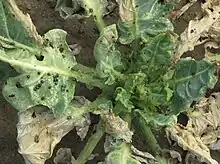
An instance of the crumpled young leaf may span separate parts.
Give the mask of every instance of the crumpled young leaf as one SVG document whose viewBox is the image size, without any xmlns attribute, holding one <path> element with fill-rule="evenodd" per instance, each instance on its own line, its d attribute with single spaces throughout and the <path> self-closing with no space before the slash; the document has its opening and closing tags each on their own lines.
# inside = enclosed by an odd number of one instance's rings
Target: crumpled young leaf
<svg viewBox="0 0 220 164">
<path fill-rule="evenodd" d="M 73 98 L 75 87 L 75 80 L 71 76 L 71 69 L 76 63 L 74 57 L 70 55 L 68 47 L 66 41 L 66 32 L 62 30 L 51 30 L 44 36 L 45 44 L 49 44 L 46 47 L 42 49 L 39 56 L 38 52 L 31 52 L 27 50 L 21 49 L 17 49 L 7 50 L 7 52 L 0 50 L 0 60 L 4 61 L 8 63 L 15 68 L 20 75 L 8 79 L 3 89 L 3 94 L 6 100 L 12 104 L 14 108 L 20 111 L 23 111 L 36 105 L 44 105 L 50 108 L 56 113 L 65 113 L 68 109 L 69 103 Z"/>
<path fill-rule="evenodd" d="M 143 0 L 117 0 L 117 2 L 119 6 L 119 12 L 121 20 L 119 21 L 118 26 L 120 37 L 119 39 L 122 44 L 128 44 L 137 39 L 141 39 L 146 42 L 149 40 L 149 37 L 155 36 L 159 34 L 160 33 L 168 31 L 172 31 L 173 29 L 172 23 L 170 22 L 168 18 L 162 17 L 165 12 L 165 6 L 162 5 L 158 3 L 158 0 L 147 0 L 149 1 Z"/>
<path fill-rule="evenodd" d="M 1 0 L 0 3 L 0 25 L 1 23 L 0 30 L 0 45 L 3 44 L 2 39 L 6 38 L 31 46 L 36 46 L 35 42 L 36 43 L 38 43 L 42 44 L 43 42 L 42 38 L 39 36 L 36 30 L 36 27 L 34 26 L 30 17 L 28 14 L 24 14 L 17 6 L 14 0 Z"/>
<path fill-rule="evenodd" d="M 87 119 L 87 118 L 83 116 L 81 112 L 75 109 L 75 115 L 72 115 L 72 117 L 62 116 L 54 116 L 53 112 L 47 108 L 40 106 L 39 107 L 35 107 L 25 111 L 18 113 L 19 119 L 17 126 L 18 135 L 17 140 L 19 144 L 19 151 L 23 156 L 26 164 L 33 163 L 40 164 L 44 164 L 47 159 L 51 157 L 53 150 L 57 143 L 59 143 L 63 136 L 64 136 L 76 126 L 79 126 L 82 122 L 82 126 L 83 124 L 82 120 Z M 74 110 L 74 108 L 71 109 Z"/>
<path fill-rule="evenodd" d="M 131 101 L 130 102 L 131 96 L 131 94 L 127 92 L 124 88 L 120 87 L 116 88 L 116 96 L 115 100 L 119 102 L 124 105 L 124 106 L 127 110 L 127 112 L 130 112 L 134 107 Z"/>
<path fill-rule="evenodd" d="M 220 2 L 217 0 L 206 0 L 206 2 L 201 4 L 202 9 L 203 13 L 203 17 L 201 19 L 195 18 L 196 19 L 190 21 L 188 26 L 182 34 L 181 32 L 180 38 L 180 42 L 177 48 L 176 53 L 177 58 L 179 58 L 183 53 L 188 51 L 192 51 L 196 45 L 199 45 L 203 43 L 209 39 L 213 39 L 217 41 L 219 41 L 219 34 L 218 36 L 220 17 Z"/>
<path fill-rule="evenodd" d="M 120 52 L 116 47 L 116 42 L 118 38 L 118 34 L 115 23 L 113 24 L 103 29 L 103 30 L 100 35 L 100 36 L 96 42 L 94 49 L 94 56 L 97 62 L 96 69 L 98 76 L 102 78 L 106 79 L 106 80 L 105 84 L 112 85 L 118 78 L 122 78 L 120 71 L 123 67 L 123 65 Z"/>
<path fill-rule="evenodd" d="M 176 123 L 172 126 L 168 128 L 167 129 L 170 135 L 171 139 L 175 140 L 178 144 L 180 146 L 185 150 L 189 151 L 198 158 L 200 162 L 204 162 L 210 164 L 217 164 L 218 162 L 211 158 L 209 147 L 210 147 L 210 149 L 213 144 L 217 143 L 218 139 L 220 136 L 220 128 L 219 130 L 220 122 L 220 103 L 219 105 L 220 99 L 220 94 L 218 93 L 214 93 L 208 98 L 203 98 L 196 104 L 193 112 L 188 114 L 189 120 L 187 126 L 183 128 L 181 127 Z"/>
<path fill-rule="evenodd" d="M 191 105 L 192 102 L 197 100 L 200 96 L 205 94 L 206 90 L 209 88 L 213 88 L 216 82 L 216 78 L 214 74 L 216 70 L 215 65 L 208 61 L 204 59 L 204 60 L 197 61 L 192 59 L 180 59 L 178 63 L 176 65 L 175 72 L 172 79 L 171 83 L 173 86 L 174 94 L 172 99 L 172 103 L 170 109 L 171 109 L 173 113 L 177 114 L 182 110 L 190 105 Z"/>
<path fill-rule="evenodd" d="M 58 11 L 59 11 L 61 17 L 65 19 L 73 17 L 83 18 L 84 17 L 89 17 L 92 15 L 96 16 L 98 15 L 102 16 L 107 14 L 112 11 L 115 7 L 115 5 L 112 1 L 108 0 L 68 0 L 57 0 L 56 9 Z"/>
</svg>

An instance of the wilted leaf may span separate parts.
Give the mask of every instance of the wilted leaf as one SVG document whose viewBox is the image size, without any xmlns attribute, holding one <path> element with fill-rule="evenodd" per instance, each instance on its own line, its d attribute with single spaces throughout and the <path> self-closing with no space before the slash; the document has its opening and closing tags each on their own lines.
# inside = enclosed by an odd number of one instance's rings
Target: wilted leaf
<svg viewBox="0 0 220 164">
<path fill-rule="evenodd" d="M 177 142 L 184 150 L 188 150 L 200 160 L 200 162 L 205 162 L 209 164 L 217 164 L 218 162 L 211 158 L 210 151 L 208 147 L 217 142 L 217 140 L 220 136 L 220 132 L 219 128 L 220 122 L 219 120 L 220 116 L 220 107 L 219 103 L 220 97 L 219 93 L 214 93 L 208 98 L 203 98 L 195 107 L 195 111 L 191 113 L 188 114 L 189 118 L 188 125 L 184 128 L 181 127 L 176 123 L 171 127 L 167 129 L 170 134 L 171 138 Z"/>
<path fill-rule="evenodd" d="M 117 32 L 116 25 L 114 24 L 104 28 L 105 29 L 101 32 L 100 36 L 96 42 L 94 49 L 94 55 L 97 62 L 96 69 L 99 77 L 107 79 L 105 83 L 105 84 L 112 85 L 116 80 L 122 76 L 120 72 L 119 73 L 120 70 L 123 66 L 123 64 L 121 60 L 121 55 L 119 51 L 116 47 L 116 42 L 118 38 L 118 34 Z"/>
<path fill-rule="evenodd" d="M 205 60 L 195 61 L 197 60 L 187 59 L 181 59 L 177 64 L 176 66 L 174 75 L 171 83 L 174 84 L 174 93 L 172 102 L 171 109 L 173 113 L 177 114 L 182 110 L 190 105 L 194 101 L 198 100 L 198 98 L 202 95 L 204 95 L 207 89 L 210 88 L 214 87 L 214 86 L 216 82 L 216 78 L 214 74 L 216 70 L 215 71 L 215 66 L 211 63 Z"/>
<path fill-rule="evenodd" d="M 168 31 L 172 31 L 173 29 L 172 23 L 170 22 L 168 18 L 162 17 L 165 12 L 165 6 L 161 5 L 156 1 L 158 0 L 147 0 L 149 1 L 141 0 L 116 0 L 119 5 L 119 11 L 121 19 L 118 24 L 118 28 L 120 33 L 120 37 L 119 39 L 122 44 L 128 44 L 135 40 L 140 38 L 144 41 L 147 42 L 149 39 L 149 37 L 155 36 L 159 34 L 160 33 Z"/>
<path fill-rule="evenodd" d="M 36 107 L 26 111 L 18 113 L 19 119 L 17 126 L 18 134 L 17 140 L 19 144 L 19 151 L 24 157 L 26 163 L 33 163 L 42 164 L 52 155 L 54 147 L 60 142 L 61 138 L 67 134 L 67 133 L 74 128 L 74 124 L 81 119 L 80 115 L 72 119 L 69 119 L 65 116 L 59 116 L 55 117 L 53 112 L 44 107 Z"/>
<path fill-rule="evenodd" d="M 66 39 L 66 32 L 59 30 L 53 30 L 44 35 L 44 39 L 48 42 L 48 46 L 41 50 L 40 57 L 34 55 L 30 52 L 26 50 L 20 49 L 15 49 L 5 52 L 0 49 L 0 60 L 4 61 L 8 63 L 14 67 L 21 75 L 15 77 L 9 78 L 3 89 L 3 94 L 6 100 L 12 104 L 17 110 L 22 111 L 27 109 L 36 105 L 44 105 L 50 108 L 56 113 L 65 113 L 68 107 L 70 102 L 73 98 L 75 87 L 75 80 L 71 76 L 71 69 L 76 63 L 74 57 L 70 55 L 65 39 Z M 59 42 L 56 40 L 59 39 Z"/>
<path fill-rule="evenodd" d="M 193 50 L 195 46 L 203 43 L 209 39 L 214 38 L 214 39 L 219 41 L 217 38 L 220 36 L 216 35 L 219 31 L 218 27 L 220 19 L 220 4 L 218 0 L 207 0 L 206 2 L 201 4 L 204 15 L 201 19 L 196 18 L 196 19 L 190 21 L 188 26 L 185 30 L 180 36 L 180 42 L 177 48 L 176 53 L 177 58 L 179 58 L 184 52 L 191 51 Z"/>
</svg>

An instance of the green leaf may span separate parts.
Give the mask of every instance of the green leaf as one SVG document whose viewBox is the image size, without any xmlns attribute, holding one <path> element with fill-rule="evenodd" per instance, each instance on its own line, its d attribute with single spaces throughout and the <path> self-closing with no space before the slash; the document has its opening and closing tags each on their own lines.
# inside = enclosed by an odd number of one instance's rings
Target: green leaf
<svg viewBox="0 0 220 164">
<path fill-rule="evenodd" d="M 158 3 L 157 0 L 128 0 L 130 1 L 124 0 L 117 0 L 117 1 L 119 5 L 119 11 L 121 19 L 121 21 L 119 21 L 118 26 L 120 37 L 119 39 L 122 44 L 129 44 L 135 40 L 140 39 L 140 37 L 143 41 L 147 42 L 148 41 L 150 37 L 158 35 L 160 33 L 168 31 L 172 31 L 173 29 L 172 23 L 170 22 L 168 18 L 163 17 L 164 12 L 165 14 L 166 7 Z"/>
<path fill-rule="evenodd" d="M 175 45 L 176 37 L 168 33 L 166 34 L 163 33 L 163 34 L 158 35 L 150 40 L 148 44 L 140 51 L 140 55 L 138 57 L 138 65 L 143 72 L 147 74 L 149 78 L 149 82 L 151 82 L 159 78 L 167 72 L 169 67 L 170 67 L 172 62 L 172 58 L 173 50 Z"/>
<path fill-rule="evenodd" d="M 94 55 L 97 62 L 96 69 L 98 76 L 102 78 L 106 79 L 106 80 L 105 84 L 112 85 L 118 78 L 122 78 L 120 71 L 123 67 L 123 64 L 121 59 L 121 55 L 119 51 L 116 47 L 116 42 L 118 38 L 118 34 L 117 32 L 116 25 L 114 24 L 104 28 L 105 29 L 101 32 L 100 36 L 96 42 L 94 49 Z"/>
<path fill-rule="evenodd" d="M 66 38 L 66 32 L 62 30 L 50 30 L 44 37 L 46 46 L 40 51 L 41 55 L 39 56 L 35 51 L 36 57 L 34 53 L 27 50 L 21 49 L 13 49 L 6 52 L 0 49 L 0 60 L 7 62 L 15 68 L 20 75 L 18 76 L 9 78 L 3 89 L 3 94 L 6 100 L 12 104 L 17 110 L 22 111 L 26 110 L 31 107 L 38 105 L 44 105 L 52 109 L 54 113 L 59 113 L 61 114 L 68 110 L 70 101 L 73 99 L 75 87 L 75 79 L 71 75 L 71 70 L 76 63 L 76 62 L 73 56 L 71 56 L 65 40 Z"/>
<path fill-rule="evenodd" d="M 124 88 L 132 94 L 136 94 L 140 94 L 141 96 L 143 89 L 146 79 L 146 74 L 143 73 L 143 72 L 140 72 L 136 73 L 128 74 L 126 79 L 125 82 Z M 138 93 L 137 92 L 137 91 L 141 91 Z"/>
<path fill-rule="evenodd" d="M 120 87 L 119 86 L 116 90 L 116 96 L 115 100 L 118 101 L 123 104 L 126 109 L 127 107 L 128 112 L 132 110 L 131 109 L 135 108 L 134 107 L 131 101 L 130 102 L 131 94 L 127 92 L 124 88 Z"/>
<path fill-rule="evenodd" d="M 33 25 L 29 15 L 25 15 L 22 11 L 20 11 L 14 1 L 15 0 L 0 0 L 0 45 L 2 44 L 1 40 L 3 37 L 15 41 L 19 42 L 26 45 L 32 46 L 36 46 L 35 42 L 39 42 L 42 43 L 41 37 L 37 34 L 35 26 Z"/>
<path fill-rule="evenodd" d="M 206 60 L 202 60 L 198 61 L 191 59 L 180 59 L 176 66 L 174 75 L 171 83 L 175 84 L 174 85 L 174 95 L 172 101 L 171 110 L 176 114 L 177 114 L 182 110 L 188 106 L 194 101 L 198 100 L 199 97 L 204 94 L 208 88 L 213 88 L 217 80 L 214 74 L 216 69 L 215 68 L 214 64 L 213 64 Z"/>
<path fill-rule="evenodd" d="M 132 157 L 131 151 L 128 145 L 126 144 L 122 144 L 117 148 L 119 149 L 114 149 L 116 150 L 110 152 L 107 156 L 104 163 L 107 164 L 141 164 L 140 162 Z"/>
</svg>

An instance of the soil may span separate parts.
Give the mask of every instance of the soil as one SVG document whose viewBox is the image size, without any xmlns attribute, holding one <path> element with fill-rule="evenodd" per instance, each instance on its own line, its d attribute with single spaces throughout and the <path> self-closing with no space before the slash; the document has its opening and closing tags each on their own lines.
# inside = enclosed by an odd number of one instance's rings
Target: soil
<svg viewBox="0 0 220 164">
<path fill-rule="evenodd" d="M 54 10 L 55 5 L 54 0 L 15 0 L 21 9 L 25 12 L 29 13 L 40 35 L 42 35 L 51 29 L 58 28 L 64 29 L 68 34 L 67 41 L 68 39 L 68 44 L 78 44 L 82 46 L 82 51 L 77 57 L 77 61 L 88 66 L 94 67 L 95 61 L 93 57 L 93 47 L 98 36 L 98 31 L 92 20 L 81 21 L 74 19 L 63 20 L 60 16 L 59 13 Z M 16 139 L 16 133 L 17 114 L 15 110 L 10 107 L 10 105 L 5 102 L 0 106 L 0 159 L 2 164 L 24 164 L 22 156 L 17 152 L 18 146 Z M 81 142 L 80 138 L 76 134 L 74 130 L 65 136 L 62 140 L 56 147 L 54 153 L 61 147 L 71 148 L 74 156 L 78 156 L 79 152 L 83 148 L 85 144 L 87 139 L 85 141 Z M 183 31 L 187 25 L 187 24 L 200 10 L 200 4 L 196 3 L 195 5 L 191 7 L 187 13 L 183 15 L 180 19 L 175 22 L 175 27 L 177 34 Z M 82 95 L 90 100 L 94 100 L 100 92 L 98 89 L 89 90 L 82 84 L 78 84 L 76 92 L 76 95 Z M 92 161 L 88 162 L 89 163 L 94 164 L 104 159 L 103 148 L 103 141 L 102 139 L 93 153 L 98 153 L 101 155 Z M 200 45 L 192 52 L 186 53 L 185 56 L 192 56 L 195 58 L 200 59 L 204 56 L 204 51 Z M 109 25 L 113 22 L 118 19 L 116 14 L 114 13 L 105 18 Z M 160 135 L 160 142 L 167 147 L 167 143 L 164 143 L 164 137 Z M 97 117 L 93 117 L 92 123 L 94 124 L 98 121 Z M 54 164 L 50 158 L 45 164 Z M 136 144 L 141 145 L 145 144 L 138 140 L 137 139 Z M 180 4 L 185 4 L 187 0 L 182 0 Z M 215 151 L 213 156 L 217 157 L 218 155 Z M 219 92 L 219 86 L 214 90 Z M 4 101 L 1 97 L 0 101 Z M 91 132 L 93 127 L 92 126 L 90 132 Z M 142 149 L 146 149 L 143 146 Z"/>
</svg>

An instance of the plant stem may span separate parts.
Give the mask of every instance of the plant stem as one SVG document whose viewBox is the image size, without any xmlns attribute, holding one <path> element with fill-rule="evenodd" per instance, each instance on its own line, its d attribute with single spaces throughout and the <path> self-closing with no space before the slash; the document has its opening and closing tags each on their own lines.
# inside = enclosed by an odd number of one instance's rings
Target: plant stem
<svg viewBox="0 0 220 164">
<path fill-rule="evenodd" d="M 96 146 L 104 134 L 104 131 L 101 124 L 102 124 L 101 121 L 100 121 L 97 127 L 97 131 L 90 137 L 86 145 L 82 151 L 81 151 L 79 156 L 76 161 L 76 164 L 85 164 L 93 151 Z"/>
<path fill-rule="evenodd" d="M 142 117 L 135 117 L 134 120 L 134 124 L 136 131 L 136 132 L 141 133 L 142 136 L 144 137 L 145 141 L 149 148 L 149 150 L 152 154 L 156 156 L 160 153 L 161 149 L 160 146 L 157 141 L 154 135 L 151 130 L 151 129 L 144 121 Z"/>
<path fill-rule="evenodd" d="M 102 32 L 105 27 L 106 26 L 104 20 L 103 22 L 102 16 L 97 14 L 97 15 L 94 16 L 94 19 L 97 27 L 100 32 Z"/>
</svg>

